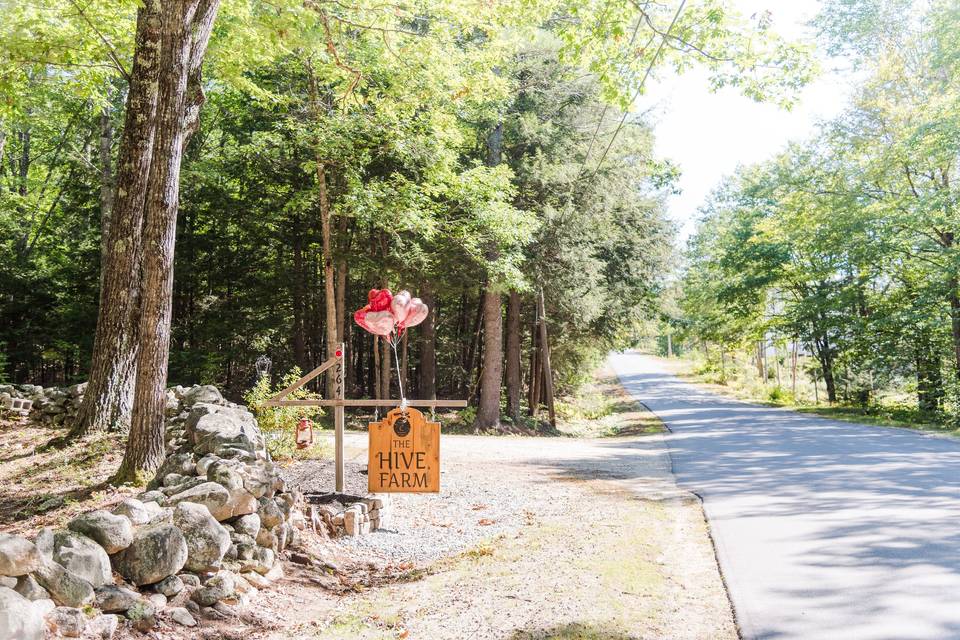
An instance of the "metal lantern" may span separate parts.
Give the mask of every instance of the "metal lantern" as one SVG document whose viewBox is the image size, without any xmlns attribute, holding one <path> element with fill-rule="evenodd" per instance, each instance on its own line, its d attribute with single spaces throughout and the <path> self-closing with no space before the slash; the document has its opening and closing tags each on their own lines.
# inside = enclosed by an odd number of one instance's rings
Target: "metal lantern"
<svg viewBox="0 0 960 640">
<path fill-rule="evenodd" d="M 296 436 L 296 447 L 299 449 L 305 449 L 312 445 L 313 441 L 313 422 L 306 418 L 302 418 L 297 425 Z"/>
<path fill-rule="evenodd" d="M 270 370 L 272 363 L 271 359 L 267 355 L 263 354 L 255 361 L 255 368 L 259 379 L 269 375 Z"/>
</svg>

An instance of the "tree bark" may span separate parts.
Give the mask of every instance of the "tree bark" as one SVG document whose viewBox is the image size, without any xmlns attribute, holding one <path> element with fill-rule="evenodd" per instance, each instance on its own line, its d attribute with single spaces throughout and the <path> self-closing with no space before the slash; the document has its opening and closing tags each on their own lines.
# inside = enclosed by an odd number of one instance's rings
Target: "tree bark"
<svg viewBox="0 0 960 640">
<path fill-rule="evenodd" d="M 521 336 L 520 311 L 521 303 L 519 292 L 511 291 L 509 295 L 507 309 L 506 366 L 507 412 L 514 424 L 519 423 L 520 415 L 521 380 L 521 352 L 520 348 Z"/>
<path fill-rule="evenodd" d="M 944 390 L 940 359 L 929 331 L 920 328 L 915 340 L 915 352 L 918 408 L 921 413 L 932 414 L 938 413 L 943 407 Z"/>
<path fill-rule="evenodd" d="M 141 240 L 144 206 L 152 161 L 157 109 L 161 42 L 161 3 L 147 2 L 138 12 L 135 51 L 116 172 L 116 193 L 103 247 L 101 285 L 93 352 L 88 385 L 80 408 L 66 439 L 72 439 L 93 431 L 105 430 L 126 431 L 129 427 L 132 408 L 137 354 L 137 316 L 139 307 L 140 266 L 142 247 Z"/>
<path fill-rule="evenodd" d="M 199 72 L 220 0 L 183 0 L 164 3 L 160 82 L 154 152 L 146 201 L 143 237 L 144 250 L 140 324 L 140 347 L 137 359 L 136 382 L 130 432 L 123 461 L 114 478 L 115 482 L 145 483 L 148 474 L 160 466 L 164 454 L 164 414 L 170 339 L 173 284 L 173 266 L 179 198 L 179 180 L 182 157 L 189 138 L 196 128 L 192 113 L 198 113 L 203 100 Z"/>
<path fill-rule="evenodd" d="M 483 294 L 483 342 L 482 375 L 479 387 L 480 391 L 479 404 L 474 426 L 477 430 L 500 429 L 500 400 L 503 371 L 502 318 L 501 295 L 489 284 Z"/>
<path fill-rule="evenodd" d="M 381 347 L 380 370 L 381 376 L 380 385 L 382 398 L 389 399 L 391 395 L 392 363 L 391 352 L 392 348 L 388 339 L 384 338 L 381 341 L 382 349 Z"/>
<path fill-rule="evenodd" d="M 432 289 L 426 284 L 421 294 L 421 298 L 428 307 L 430 311 L 421 326 L 420 337 L 419 393 L 421 398 L 431 400 L 437 398 L 436 389 L 436 328 L 435 319 L 437 311 L 436 304 Z"/>
<path fill-rule="evenodd" d="M 539 326 L 536 312 L 531 328 L 531 351 L 529 375 L 528 406 L 529 415 L 535 417 L 538 415 L 540 406 L 540 384 L 542 376 L 540 374 L 541 369 L 539 359 L 539 339 L 538 334 Z"/>
<path fill-rule="evenodd" d="M 545 311 L 545 302 L 543 292 L 541 288 L 538 301 L 539 333 L 541 351 L 540 360 L 543 373 L 543 394 L 546 401 L 549 414 L 550 424 L 556 428 L 556 418 L 554 402 L 554 394 L 547 322 Z"/>
</svg>

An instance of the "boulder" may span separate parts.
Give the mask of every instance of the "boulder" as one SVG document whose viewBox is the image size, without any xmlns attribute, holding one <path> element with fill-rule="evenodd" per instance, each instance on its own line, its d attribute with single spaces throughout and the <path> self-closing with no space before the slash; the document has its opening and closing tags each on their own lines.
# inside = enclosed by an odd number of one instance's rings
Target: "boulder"
<svg viewBox="0 0 960 640">
<path fill-rule="evenodd" d="M 217 520 L 224 520 L 230 517 L 232 509 L 229 505 L 231 495 L 228 490 L 215 482 L 204 482 L 199 485 L 176 494 L 168 498 L 168 505 L 173 506 L 181 502 L 189 502 L 204 505 Z"/>
<path fill-rule="evenodd" d="M 113 509 L 112 513 L 119 516 L 123 516 L 130 520 L 133 525 L 139 526 L 163 519 L 168 513 L 156 502 L 143 502 L 134 498 L 126 498 Z"/>
<path fill-rule="evenodd" d="M 188 549 L 183 533 L 173 524 L 160 523 L 143 527 L 137 531 L 131 545 L 113 557 L 114 568 L 122 575 L 136 585 L 153 584 L 179 572 L 187 561 Z"/>
<path fill-rule="evenodd" d="M 151 602 L 145 599 L 141 599 L 132 605 L 126 612 L 126 617 L 131 620 L 135 629 L 144 633 L 153 629 L 156 625 L 156 608 Z"/>
<path fill-rule="evenodd" d="M 25 598 L 32 601 L 50 599 L 50 593 L 40 585 L 32 575 L 26 575 L 19 578 L 14 589 L 16 591 Z"/>
<path fill-rule="evenodd" d="M 80 609 L 71 607 L 57 607 L 46 615 L 46 620 L 52 628 L 53 631 L 60 636 L 74 638 L 80 637 L 85 628 L 86 618 Z"/>
<path fill-rule="evenodd" d="M 11 589 L 4 587 L 0 587 L 0 638 L 11 640 L 44 640 L 46 626 L 42 609 Z"/>
<path fill-rule="evenodd" d="M 156 502 L 160 507 L 166 506 L 167 496 L 163 492 L 156 490 L 151 490 L 142 493 L 137 496 L 137 499 L 146 504 L 150 502 Z"/>
<path fill-rule="evenodd" d="M 51 560 L 44 559 L 40 567 L 34 574 L 39 584 L 48 591 L 55 602 L 63 606 L 80 607 L 92 603 L 95 599 L 94 587 L 91 583 L 67 570 L 60 564 Z"/>
<path fill-rule="evenodd" d="M 110 559 L 105 550 L 93 540 L 83 535 L 69 531 L 57 531 L 54 535 L 53 559 L 71 573 L 85 580 L 95 587 L 112 582 L 112 573 Z"/>
<path fill-rule="evenodd" d="M 188 502 L 181 502 L 175 507 L 173 519 L 174 523 L 182 532 L 185 538 L 189 554 L 184 568 L 191 571 L 201 571 L 214 570 L 219 567 L 220 563 L 230 546 L 229 532 L 213 517 L 205 505 Z"/>
<path fill-rule="evenodd" d="M 111 614 L 101 615 L 89 621 L 86 627 L 86 636 L 101 640 L 112 640 L 119 626 L 119 617 Z"/>
<path fill-rule="evenodd" d="M 258 500 L 257 514 L 260 518 L 261 526 L 270 530 L 284 521 L 283 513 L 277 504 L 275 500 L 265 497 Z"/>
<path fill-rule="evenodd" d="M 237 534 L 242 534 L 248 536 L 254 540 L 261 528 L 261 521 L 258 513 L 251 513 L 240 517 L 234 520 L 232 524 Z"/>
<path fill-rule="evenodd" d="M 231 597 L 235 594 L 235 581 L 232 573 L 226 571 L 222 571 L 208 580 L 202 587 L 191 594 L 191 599 L 198 604 L 202 606 L 211 606 L 220 600 Z"/>
<path fill-rule="evenodd" d="M 156 584 L 154 588 L 157 592 L 169 597 L 174 597 L 184 589 L 184 583 L 182 579 L 176 575 L 172 575 Z M 189 560 L 189 550 L 188 552 L 188 562 Z M 189 541 L 188 543 L 188 550 L 189 548 Z"/>
<path fill-rule="evenodd" d="M 195 386 L 184 391 L 180 399 L 187 408 L 199 403 L 219 404 L 225 402 L 219 390 L 214 385 L 204 385 L 202 386 Z"/>
<path fill-rule="evenodd" d="M 10 576 L 6 576 L 0 575 L 0 586 L 12 589 L 16 589 L 15 588 L 18 582 L 18 578 Z"/>
<path fill-rule="evenodd" d="M 197 622 L 187 609 L 182 607 L 176 607 L 168 610 L 168 614 L 173 621 L 180 625 L 188 627 L 196 627 Z"/>
<path fill-rule="evenodd" d="M 195 406 L 186 422 L 186 434 L 188 441 L 192 444 L 194 453 L 199 454 L 211 453 L 222 456 L 222 452 L 228 449 L 240 450 L 254 453 L 263 449 L 264 442 L 253 417 L 249 412 L 216 407 L 217 411 L 209 413 L 206 406 L 201 411 Z"/>
<path fill-rule="evenodd" d="M 102 611 L 106 613 L 121 613 L 126 611 L 138 601 L 142 598 L 139 593 L 135 591 L 121 586 L 113 585 L 106 585 L 96 589 L 96 606 Z"/>
<path fill-rule="evenodd" d="M 16 577 L 34 572 L 39 566 L 41 561 L 40 554 L 36 546 L 25 538 L 18 536 L 4 533 L 0 533 L 0 575 Z"/>
<path fill-rule="evenodd" d="M 69 522 L 67 526 L 70 530 L 84 535 L 98 543 L 109 554 L 113 554 L 126 548 L 133 541 L 133 527 L 131 522 L 126 516 L 114 514 L 104 510 L 96 510 L 78 516 Z"/>
<path fill-rule="evenodd" d="M 201 586 L 201 582 L 199 577 L 195 574 L 189 573 L 181 573 L 176 577 L 180 578 L 184 585 L 195 588 Z"/>
</svg>

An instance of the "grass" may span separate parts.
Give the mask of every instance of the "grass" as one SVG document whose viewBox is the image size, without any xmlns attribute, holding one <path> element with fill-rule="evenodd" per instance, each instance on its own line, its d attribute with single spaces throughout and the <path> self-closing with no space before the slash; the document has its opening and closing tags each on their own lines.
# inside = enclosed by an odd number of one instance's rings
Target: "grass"
<svg viewBox="0 0 960 640">
<path fill-rule="evenodd" d="M 716 369 L 708 366 L 699 355 L 662 360 L 680 377 L 699 384 L 718 394 L 764 405 L 791 409 L 801 413 L 822 416 L 838 420 L 877 426 L 905 428 L 960 437 L 960 429 L 904 404 L 901 398 L 883 398 L 880 402 L 865 406 L 842 404 L 820 404 L 812 402 L 814 395 L 811 385 L 805 379 L 799 386 L 800 392 L 796 398 L 790 389 L 772 382 L 765 385 L 754 376 L 748 376 L 737 370 L 722 379 Z"/>
<path fill-rule="evenodd" d="M 576 437 L 616 437 L 653 434 L 665 432 L 665 428 L 661 420 L 625 391 L 614 373 L 605 367 L 594 372 L 592 380 L 583 386 L 576 396 L 559 398 L 556 405 L 559 432 L 564 435 Z"/>
</svg>

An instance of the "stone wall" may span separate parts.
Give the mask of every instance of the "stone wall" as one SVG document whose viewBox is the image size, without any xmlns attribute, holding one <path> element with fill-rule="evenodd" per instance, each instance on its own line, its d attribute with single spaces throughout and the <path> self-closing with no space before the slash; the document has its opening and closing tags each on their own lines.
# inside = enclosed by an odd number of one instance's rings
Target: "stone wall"
<svg viewBox="0 0 960 640">
<path fill-rule="evenodd" d="M 40 639 L 49 631 L 62 636 L 111 637 L 120 623 L 143 631 L 166 625 L 196 626 L 198 618 L 231 617 L 233 605 L 241 604 L 283 575 L 278 555 L 296 541 L 305 525 L 299 494 L 289 490 L 268 454 L 254 416 L 245 408 L 225 401 L 214 386 L 198 386 L 168 391 L 166 434 L 167 458 L 145 492 L 106 509 L 76 516 L 63 530 L 44 529 L 33 540 L 0 533 L 0 638 Z M 33 391 L 42 416 L 61 421 L 79 406 L 83 386 L 57 392 Z M 88 616 L 90 606 L 100 613 Z"/>
</svg>

